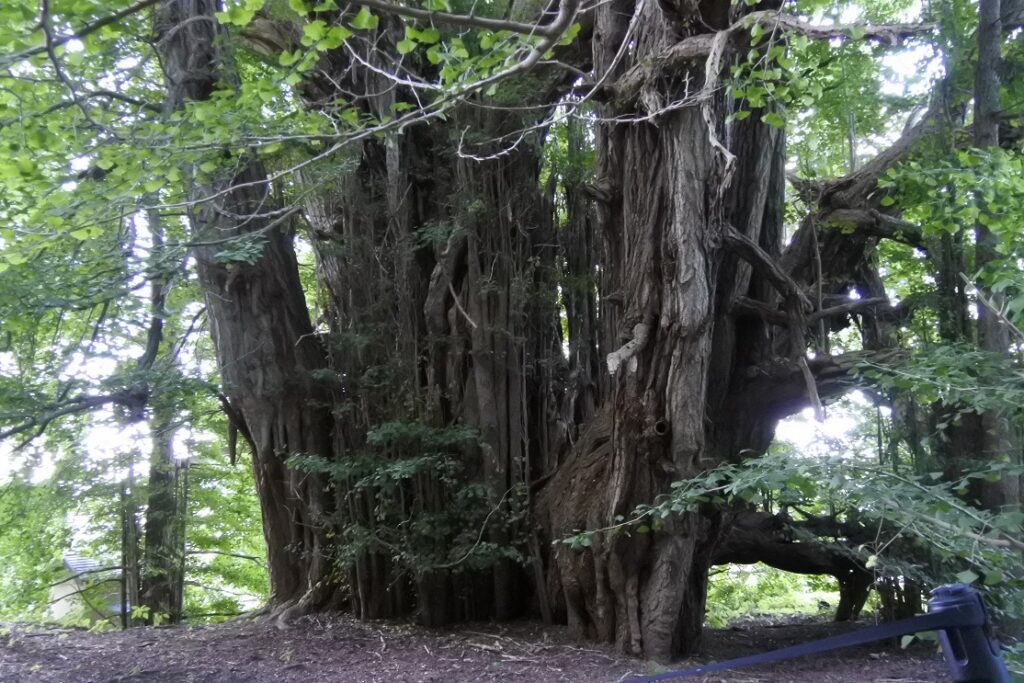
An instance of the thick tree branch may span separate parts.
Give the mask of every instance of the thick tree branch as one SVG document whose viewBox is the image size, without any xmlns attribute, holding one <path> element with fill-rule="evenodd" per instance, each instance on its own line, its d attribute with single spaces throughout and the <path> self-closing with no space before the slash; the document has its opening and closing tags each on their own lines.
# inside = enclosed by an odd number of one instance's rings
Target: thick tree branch
<svg viewBox="0 0 1024 683">
<path fill-rule="evenodd" d="M 846 208 L 837 209 L 827 213 L 819 219 L 824 223 L 831 224 L 841 228 L 856 230 L 866 235 L 894 240 L 921 249 L 925 249 L 924 239 L 920 227 L 914 224 L 872 208 Z"/>
<path fill-rule="evenodd" d="M 846 303 L 822 309 L 814 312 L 808 316 L 808 321 L 813 322 L 824 318 L 861 312 L 865 309 L 874 308 L 880 306 L 884 306 L 888 307 L 890 301 L 885 297 L 875 297 L 871 298 L 859 299 L 851 300 Z"/>
<path fill-rule="evenodd" d="M 775 325 L 782 326 L 789 325 L 791 321 L 786 312 L 775 307 L 765 302 L 747 297 L 739 297 L 730 305 L 730 310 L 734 315 L 755 317 Z"/>
<path fill-rule="evenodd" d="M 810 301 L 790 275 L 783 270 L 779 263 L 766 252 L 755 242 L 731 226 L 725 226 L 722 235 L 723 242 L 725 246 L 753 267 L 754 271 L 771 283 L 774 288 L 787 299 L 799 303 L 800 308 L 805 311 L 810 311 L 813 307 Z"/>
<path fill-rule="evenodd" d="M 773 362 L 758 365 L 748 369 L 746 386 L 740 393 L 735 403 L 735 410 L 766 410 L 773 418 L 781 419 L 798 412 L 811 404 L 804 371 L 798 359 L 785 360 L 779 359 Z M 904 355 L 902 351 L 894 350 L 851 352 L 829 356 L 821 356 L 807 360 L 807 366 L 814 380 L 816 392 L 820 400 L 825 403 L 840 397 L 853 389 L 866 385 L 865 381 L 856 374 L 855 370 L 865 363 L 891 363 Z"/>
</svg>

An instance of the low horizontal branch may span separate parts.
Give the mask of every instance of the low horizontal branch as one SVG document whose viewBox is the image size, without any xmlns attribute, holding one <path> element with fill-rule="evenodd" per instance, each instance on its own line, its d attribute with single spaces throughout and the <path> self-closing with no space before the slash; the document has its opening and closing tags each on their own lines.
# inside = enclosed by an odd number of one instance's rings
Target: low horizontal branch
<svg viewBox="0 0 1024 683">
<path fill-rule="evenodd" d="M 753 366 L 746 371 L 746 386 L 736 398 L 734 409 L 739 411 L 750 410 L 766 410 L 768 414 L 780 419 L 796 413 L 811 404 L 806 381 L 805 372 L 798 360 L 777 358 L 776 360 Z M 824 404 L 840 397 L 853 389 L 868 386 L 866 380 L 855 372 L 858 368 L 868 363 L 877 364 L 889 364 L 905 356 L 905 352 L 894 349 L 855 351 L 834 355 L 823 355 L 807 360 L 807 366 L 815 384 L 815 393 Z"/>
<path fill-rule="evenodd" d="M 262 564 L 265 563 L 265 558 L 239 553 L 218 550 L 206 549 L 188 549 L 185 554 L 193 556 L 210 554 L 247 560 Z"/>
<path fill-rule="evenodd" d="M 830 307 L 815 311 L 808 316 L 808 322 L 813 322 L 821 319 L 839 315 L 846 315 L 852 313 L 860 312 L 866 309 L 882 306 L 888 306 L 889 302 L 888 298 L 884 297 L 874 297 L 870 298 L 851 300 L 846 303 Z"/>
<path fill-rule="evenodd" d="M 736 315 L 754 316 L 773 324 L 785 327 L 793 322 L 787 313 L 764 302 L 745 297 L 740 297 L 732 303 L 731 310 Z M 890 308 L 888 299 L 883 296 L 863 299 L 849 300 L 841 304 L 814 311 L 805 317 L 808 323 L 813 323 L 820 319 L 860 312 L 867 309 L 883 306 Z"/>
</svg>

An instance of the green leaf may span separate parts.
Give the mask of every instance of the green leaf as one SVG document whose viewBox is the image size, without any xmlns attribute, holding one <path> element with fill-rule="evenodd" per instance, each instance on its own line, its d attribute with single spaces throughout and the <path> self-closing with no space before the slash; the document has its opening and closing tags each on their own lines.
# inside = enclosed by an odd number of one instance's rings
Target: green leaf
<svg viewBox="0 0 1024 683">
<path fill-rule="evenodd" d="M 302 55 L 301 51 L 297 50 L 293 52 L 283 51 L 279 56 L 278 61 L 281 66 L 289 67 L 296 63 Z"/>
<path fill-rule="evenodd" d="M 354 28 L 360 30 L 369 30 L 377 28 L 379 22 L 379 18 L 372 14 L 365 6 L 360 8 L 359 12 L 353 18 L 349 24 Z"/>
<path fill-rule="evenodd" d="M 26 263 L 28 259 L 22 254 L 18 252 L 11 252 L 3 254 L 5 259 L 10 265 L 20 265 Z"/>
<path fill-rule="evenodd" d="M 216 13 L 217 20 L 224 24 L 231 24 L 241 26 L 247 25 L 253 18 L 255 11 L 238 6 L 233 6 L 225 11 Z"/>
<path fill-rule="evenodd" d="M 301 40 L 302 45 L 310 46 L 316 43 L 326 36 L 328 27 L 326 21 L 322 20 L 316 20 L 306 24 L 303 28 L 303 37 Z"/>
<path fill-rule="evenodd" d="M 993 570 L 985 573 L 984 581 L 984 585 L 989 586 L 998 585 L 1004 581 L 1004 576 L 1002 572 L 997 570 Z"/>
<path fill-rule="evenodd" d="M 964 570 L 956 574 L 957 581 L 961 583 L 967 584 L 971 584 L 975 582 L 979 577 L 979 575 L 972 571 L 968 570 Z"/>
<path fill-rule="evenodd" d="M 768 125 L 778 128 L 785 128 L 785 118 L 774 112 L 769 112 L 762 115 L 761 120 Z"/>
<path fill-rule="evenodd" d="M 342 26 L 334 26 L 329 29 L 325 37 L 317 43 L 317 49 L 324 50 L 332 50 L 341 46 L 347 38 L 353 35 L 351 31 Z"/>
<path fill-rule="evenodd" d="M 884 196 L 880 201 L 880 205 L 884 207 L 892 206 L 896 203 L 894 198 L 890 196 Z"/>
<path fill-rule="evenodd" d="M 565 46 L 570 45 L 577 36 L 581 29 L 581 25 L 577 22 L 569 26 L 563 34 L 558 44 Z"/>
<path fill-rule="evenodd" d="M 400 55 L 405 55 L 414 51 L 418 45 L 414 40 L 404 39 L 396 42 L 396 49 Z"/>
<path fill-rule="evenodd" d="M 432 45 L 427 51 L 426 55 L 429 62 L 434 65 L 440 64 L 443 60 L 443 51 L 440 45 Z"/>
<path fill-rule="evenodd" d="M 288 0 L 288 4 L 291 9 L 301 15 L 305 16 L 309 12 L 305 4 L 304 0 Z"/>
<path fill-rule="evenodd" d="M 439 31 L 433 28 L 427 28 L 417 32 L 415 39 L 419 42 L 428 45 L 436 44 L 440 39 L 441 36 Z"/>
<path fill-rule="evenodd" d="M 762 37 L 764 31 L 763 26 L 759 23 L 755 23 L 751 28 L 750 32 L 751 38 L 751 45 L 757 45 L 760 41 L 761 35 Z"/>
<path fill-rule="evenodd" d="M 733 118 L 737 121 L 741 121 L 749 117 L 751 113 L 750 110 L 739 110 L 733 114 Z"/>
</svg>

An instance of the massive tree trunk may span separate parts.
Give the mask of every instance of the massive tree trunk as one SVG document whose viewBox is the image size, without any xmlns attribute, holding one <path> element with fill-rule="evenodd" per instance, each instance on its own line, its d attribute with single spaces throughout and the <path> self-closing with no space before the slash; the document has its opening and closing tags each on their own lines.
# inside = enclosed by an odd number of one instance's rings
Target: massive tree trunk
<svg viewBox="0 0 1024 683">
<path fill-rule="evenodd" d="M 189 211 L 194 243 L 193 252 L 202 286 L 232 427 L 245 435 L 253 450 L 253 469 L 261 504 L 271 586 L 271 605 L 305 609 L 329 598 L 329 565 L 323 552 L 322 483 L 317 476 L 286 468 L 285 461 L 295 453 L 330 455 L 330 423 L 326 392 L 315 384 L 310 372 L 325 365 L 324 354 L 311 325 L 299 279 L 289 221 L 280 219 L 275 196 L 255 152 L 243 152 L 230 170 L 220 171 L 212 185 L 193 180 Z M 231 88 L 234 80 L 222 30 L 214 18 L 215 0 L 169 0 L 158 7 L 156 33 L 167 84 L 167 111 L 179 109 L 189 101 L 205 101 L 216 88 Z M 219 254 L 227 240 L 251 235 L 263 241 L 261 256 L 253 263 L 224 261 Z"/>
<path fill-rule="evenodd" d="M 650 75 L 639 97 L 648 113 L 640 122 L 598 124 L 598 187 L 603 192 L 599 223 L 604 241 L 602 293 L 619 306 L 603 329 L 613 337 L 605 340 L 610 386 L 603 408 L 579 441 L 573 455 L 546 487 L 540 505 L 554 539 L 578 528 L 601 528 L 669 490 L 669 484 L 730 459 L 764 451 L 779 417 L 765 397 L 753 396 L 744 371 L 777 354 L 772 328 L 756 318 L 738 318 L 730 308 L 742 296 L 775 307 L 779 296 L 726 244 L 732 238 L 774 257 L 781 249 L 781 197 L 784 157 L 781 131 L 763 124 L 757 115 L 727 129 L 725 99 L 713 85 L 719 73 L 706 74 L 699 61 L 677 71 Z M 687 513 L 650 534 L 602 536 L 584 553 L 561 546 L 554 553 L 571 627 L 578 633 L 615 641 L 624 650 L 664 659 L 695 648 L 703 621 L 707 573 L 719 527 L 715 515 Z M 596 20 L 595 66 L 617 72 L 647 63 L 679 39 L 698 30 L 724 28 L 729 6 L 721 3 L 692 8 L 619 2 L 602 7 Z M 635 40 L 636 50 L 616 65 L 615 56 L 624 40 Z M 803 334 L 795 347 L 779 341 L 795 359 L 803 355 Z M 626 37 L 634 11 L 636 35 Z M 693 98 L 680 109 L 669 104 Z M 610 106 L 607 115 L 628 113 Z"/>
</svg>

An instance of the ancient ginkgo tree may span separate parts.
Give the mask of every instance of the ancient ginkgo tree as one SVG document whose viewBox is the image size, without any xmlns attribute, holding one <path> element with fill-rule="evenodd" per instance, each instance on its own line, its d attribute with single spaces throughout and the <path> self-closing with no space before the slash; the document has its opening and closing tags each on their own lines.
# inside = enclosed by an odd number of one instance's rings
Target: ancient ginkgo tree
<svg viewBox="0 0 1024 683">
<path fill-rule="evenodd" d="M 17 2 L 6 34 L 0 137 L 12 160 L 3 166 L 6 278 L 26 269 L 129 249 L 117 223 L 142 211 L 165 230 L 160 244 L 149 244 L 149 278 L 183 257 L 201 285 L 217 359 L 232 453 L 241 439 L 251 452 L 267 543 L 272 613 L 280 618 L 348 603 L 364 618 L 416 613 L 429 625 L 470 618 L 509 618 L 530 609 L 629 651 L 664 659 L 693 648 L 701 632 L 709 567 L 730 528 L 729 518 L 711 507 L 679 512 L 646 533 L 597 534 L 581 549 L 557 542 L 578 530 L 607 527 L 670 490 L 673 482 L 766 452 L 779 420 L 808 406 L 817 407 L 866 380 L 852 371 L 901 359 L 907 323 L 916 315 L 968 316 L 961 271 L 980 271 L 976 286 L 988 292 L 992 273 L 1018 254 L 1019 238 L 1004 215 L 1017 197 L 960 201 L 977 233 L 914 220 L 929 202 L 912 200 L 912 165 L 923 154 L 967 154 L 971 120 L 981 160 L 1001 156 L 1006 179 L 1021 167 L 1012 113 L 999 106 L 998 61 L 1018 65 L 1019 10 L 982 0 L 981 56 L 973 51 L 977 7 L 957 2 L 915 13 L 883 3 L 848 5 L 610 0 L 606 2 L 399 2 L 145 0 L 120 10 L 111 3 L 44 3 L 42 15 Z M 946 297 L 893 301 L 879 245 L 913 248 L 930 258 Z M 903 45 L 943 55 L 945 66 L 918 95 L 886 96 L 880 61 Z M 158 393 L 142 369 L 127 387 L 40 401 L 52 419 L 99 404 L 144 405 Z M 995 316 L 981 315 L 985 348 L 998 356 L 1010 352 L 1006 309 L 993 299 Z M 1020 505 L 1016 478 L 987 483 L 977 499 L 990 507 Z M 996 446 L 969 439 L 947 455 L 950 466 L 1007 449 L 1008 428 Z M 108 289 L 83 293 L 83 309 L 126 294 Z M 11 422 L 7 435 L 46 427 L 32 417 Z M 69 177 L 71 159 L 87 160 L 88 170 Z M 960 269 L 940 249 L 976 261 Z M 1008 416 L 992 409 L 978 418 L 1001 424 Z M 1015 81 L 1003 86 L 1005 107 L 1020 88 Z M 787 131 L 796 138 L 800 154 L 787 156 Z M 977 85 L 973 120 L 964 114 Z"/>
</svg>

